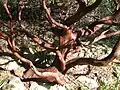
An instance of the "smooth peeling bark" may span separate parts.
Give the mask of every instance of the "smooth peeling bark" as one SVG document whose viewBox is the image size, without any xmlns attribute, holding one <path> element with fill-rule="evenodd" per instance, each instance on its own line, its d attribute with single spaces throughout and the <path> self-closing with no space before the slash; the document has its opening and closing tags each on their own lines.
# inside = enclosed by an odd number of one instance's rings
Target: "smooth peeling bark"
<svg viewBox="0 0 120 90">
<path fill-rule="evenodd" d="M 120 56 L 120 37 L 119 37 L 116 43 L 113 48 L 112 52 L 106 57 L 100 60 L 92 58 L 76 58 L 71 60 L 66 63 L 66 70 L 63 72 L 65 72 L 70 68 L 76 65 L 85 65 L 86 64 L 96 66 L 105 66 L 109 64 L 111 62 L 116 58 L 119 56 Z"/>
<path fill-rule="evenodd" d="M 56 67 L 51 67 L 44 69 L 38 68 L 36 69 L 44 75 L 41 77 L 40 77 L 34 73 L 32 69 L 27 70 L 24 74 L 23 77 L 24 78 L 23 81 L 32 81 L 45 82 L 54 82 L 59 84 L 62 85 L 64 84 L 64 81 L 60 79 L 60 76 L 63 74 L 60 74 L 60 73 L 57 69 Z M 51 74 L 46 72 L 51 72 L 52 75 L 49 75 Z M 56 78 L 55 79 L 55 77 L 56 77 Z"/>
</svg>

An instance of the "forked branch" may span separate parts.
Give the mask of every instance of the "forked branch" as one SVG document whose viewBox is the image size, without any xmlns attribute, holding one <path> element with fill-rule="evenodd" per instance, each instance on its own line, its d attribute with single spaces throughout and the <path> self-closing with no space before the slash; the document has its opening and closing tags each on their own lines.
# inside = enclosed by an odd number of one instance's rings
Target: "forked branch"
<svg viewBox="0 0 120 90">
<path fill-rule="evenodd" d="M 42 39 L 41 39 L 37 36 L 29 32 L 28 33 L 28 29 L 27 31 L 25 27 L 22 23 L 21 26 L 23 30 L 18 30 L 23 33 L 24 33 L 36 43 L 46 49 L 53 51 L 55 50 L 55 47 L 51 44 Z"/>
<path fill-rule="evenodd" d="M 59 77 L 58 72 L 52 72 L 48 71 L 44 72 L 39 72 L 37 69 L 30 60 L 28 60 L 20 56 L 17 52 L 13 52 L 14 55 L 23 62 L 27 63 L 30 67 L 29 69 L 31 69 L 34 73 L 37 77 L 38 75 L 38 78 L 41 78 L 46 79 L 51 82 L 55 82 L 61 85 L 65 84 L 64 83 Z M 32 76 L 31 78 L 33 78 Z"/>
<path fill-rule="evenodd" d="M 23 62 L 27 64 L 29 66 L 29 70 L 30 69 L 40 78 L 45 78 L 46 80 L 46 77 L 48 81 L 52 82 L 56 82 L 61 85 L 65 84 L 63 83 L 65 82 L 61 82 L 63 81 L 59 78 L 58 73 L 59 72 L 51 72 L 45 71 L 47 72 L 42 72 L 42 73 L 38 71 L 31 61 L 26 59 L 19 55 L 18 51 L 15 44 L 14 32 L 13 23 L 13 19 L 10 12 L 9 11 L 7 5 L 7 3 L 5 3 L 4 6 L 7 13 L 11 20 L 10 21 L 10 29 L 11 37 L 6 35 L 7 34 L 5 34 L 1 32 L 0 33 L 0 37 L 5 39 L 7 41 L 11 51 L 12 51 L 13 55 L 15 56 Z M 45 43 L 41 43 L 41 42 L 38 38 L 38 37 L 34 35 L 32 35 L 26 32 L 29 36 L 31 36 L 32 39 L 39 44 L 43 44 Z"/>
<path fill-rule="evenodd" d="M 102 59 L 98 60 L 99 59 L 89 58 L 75 58 L 71 60 L 66 63 L 66 70 L 63 72 L 65 72 L 70 68 L 76 65 L 82 65 L 87 64 L 95 66 L 103 66 L 107 65 L 111 62 L 116 58 L 119 56 L 120 56 L 120 37 L 119 37 L 116 43 L 113 48 L 112 52 L 106 57 Z"/>
<path fill-rule="evenodd" d="M 116 22 L 114 20 L 118 17 L 120 16 L 120 7 L 119 9 L 115 11 L 116 12 L 111 15 L 112 16 L 107 16 L 100 20 L 94 22 L 90 25 L 88 27 L 94 31 L 98 31 L 94 29 L 96 28 L 94 27 L 101 26 L 98 30 L 102 27 L 104 26 L 102 25 L 108 25 L 119 26 L 120 25 L 120 21 Z"/>
<path fill-rule="evenodd" d="M 49 23 L 50 21 L 53 26 L 57 26 L 63 29 L 64 30 L 68 30 L 70 28 L 68 27 L 67 26 L 60 23 L 59 23 L 53 19 L 50 13 L 50 10 L 47 8 L 45 0 L 42 0 L 42 4 L 44 8 L 47 15 L 47 17 L 49 21 Z"/>
<path fill-rule="evenodd" d="M 118 31 L 106 34 L 104 34 L 104 33 L 97 37 L 96 37 L 92 43 L 98 42 L 98 41 L 102 39 L 111 37 L 116 35 L 120 35 L 120 30 L 118 30 Z"/>
<path fill-rule="evenodd" d="M 38 78 L 42 78 L 49 81 L 50 82 L 55 82 L 61 85 L 62 85 L 65 83 L 60 79 L 59 74 L 56 70 L 56 72 L 49 71 L 43 72 L 39 72 L 30 60 L 27 59 L 22 57 L 22 55 L 21 57 L 16 49 L 16 46 L 12 45 L 12 42 L 10 42 L 15 40 L 10 40 L 10 38 L 6 35 L 4 33 L 0 32 L 0 37 L 5 39 L 8 43 L 8 45 L 9 45 L 12 52 L 14 56 L 18 58 L 20 60 L 25 63 L 29 66 L 29 70 L 30 68 L 34 73 L 37 77 L 38 75 Z"/>
<path fill-rule="evenodd" d="M 103 1 L 101 0 L 96 0 L 95 3 L 90 6 L 86 7 L 84 2 L 82 1 L 84 0 L 75 0 L 78 2 L 79 6 L 78 10 L 77 11 L 73 16 L 69 17 L 65 20 L 65 24 L 68 26 L 72 25 L 73 24 L 78 21 L 85 15 L 96 8 L 97 6 L 98 8 L 98 5 Z"/>
</svg>

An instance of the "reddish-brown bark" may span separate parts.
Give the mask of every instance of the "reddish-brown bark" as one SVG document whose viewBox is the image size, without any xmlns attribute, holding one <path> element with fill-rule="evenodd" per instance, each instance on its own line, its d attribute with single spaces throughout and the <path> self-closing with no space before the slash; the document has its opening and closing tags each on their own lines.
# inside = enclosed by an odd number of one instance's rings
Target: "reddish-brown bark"
<svg viewBox="0 0 120 90">
<path fill-rule="evenodd" d="M 65 84 L 64 83 L 62 79 L 60 77 L 60 72 L 64 73 L 70 68 L 76 65 L 87 64 L 89 64 L 97 66 L 101 66 L 106 65 L 111 62 L 118 56 L 120 55 L 120 39 L 119 37 L 113 48 L 112 52 L 106 57 L 100 60 L 92 58 L 76 58 L 69 61 L 66 61 L 67 56 L 71 49 L 74 49 L 72 50 L 76 51 L 78 50 L 73 50 L 81 43 L 78 42 L 78 38 L 82 36 L 86 36 L 95 33 L 95 32 L 101 30 L 99 29 L 103 27 L 103 25 L 119 25 L 120 23 L 120 22 L 113 22 L 114 19 L 119 16 L 120 12 L 120 8 L 116 11 L 115 12 L 112 16 L 108 16 L 104 18 L 101 20 L 94 22 L 89 27 L 90 34 L 84 34 L 81 32 L 80 31 L 76 32 L 71 27 L 74 23 L 78 21 L 85 15 L 96 8 L 102 1 L 103 0 L 96 0 L 95 3 L 89 6 L 87 6 L 84 4 L 86 3 L 81 0 L 75 0 L 78 2 L 79 6 L 78 10 L 77 11 L 73 16 L 69 17 L 65 20 L 65 25 L 58 22 L 52 17 L 50 11 L 47 6 L 45 0 L 42 0 L 42 5 L 45 10 L 46 14 L 46 16 L 48 20 L 52 26 L 50 26 L 56 28 L 56 30 L 52 32 L 57 35 L 59 39 L 59 43 L 57 47 L 52 44 L 53 43 L 48 43 L 47 41 L 42 39 L 35 35 L 33 35 L 30 31 L 29 33 L 21 22 L 20 24 L 21 28 L 19 27 L 20 28 L 19 32 L 23 33 L 33 40 L 36 43 L 42 47 L 49 51 L 55 52 L 56 53 L 56 57 L 52 65 L 52 66 L 49 67 L 45 69 L 36 68 L 31 61 L 25 58 L 20 55 L 17 47 L 15 41 L 15 33 L 14 29 L 16 29 L 13 24 L 14 21 L 12 16 L 8 8 L 7 3 L 8 2 L 2 3 L 5 5 L 3 5 L 10 19 L 10 24 L 8 28 L 10 29 L 10 33 L 9 36 L 5 34 L 2 32 L 0 32 L 0 38 L 4 39 L 8 42 L 9 48 L 14 56 L 18 58 L 20 60 L 28 65 L 28 67 L 26 71 L 23 76 L 24 76 L 25 80 L 26 78 L 29 79 L 34 78 L 38 80 L 43 80 L 51 82 L 55 82 L 61 85 Z M 101 39 L 110 37 L 116 35 L 120 34 L 120 31 L 115 31 L 117 32 L 107 33 L 107 34 L 103 32 L 102 34 L 93 41 L 94 42 L 101 40 Z M 22 10 L 24 7 L 22 0 L 19 0 L 19 4 L 21 4 L 22 5 L 18 11 L 18 19 L 20 22 L 22 18 L 21 16 Z M 85 28 L 84 30 L 89 30 Z"/>
</svg>

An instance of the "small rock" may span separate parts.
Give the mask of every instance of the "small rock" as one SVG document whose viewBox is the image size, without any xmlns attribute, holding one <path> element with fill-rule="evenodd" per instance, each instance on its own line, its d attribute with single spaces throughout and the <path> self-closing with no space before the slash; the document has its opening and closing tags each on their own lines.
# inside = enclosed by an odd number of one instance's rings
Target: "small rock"
<svg viewBox="0 0 120 90">
<path fill-rule="evenodd" d="M 88 65 L 77 65 L 73 67 L 67 71 L 67 74 L 75 74 L 73 75 L 77 74 L 75 75 L 80 74 L 86 74 L 88 71 L 89 70 Z"/>
<path fill-rule="evenodd" d="M 86 86 L 93 90 L 97 90 L 99 86 L 99 85 L 96 80 L 88 78 L 89 77 L 84 76 L 80 76 L 77 80 L 79 80 L 79 82 L 80 82 Z"/>
<path fill-rule="evenodd" d="M 51 85 L 50 90 L 65 90 L 67 89 L 63 86 L 55 85 L 53 86 L 52 87 Z"/>
<path fill-rule="evenodd" d="M 14 70 L 18 68 L 19 67 L 17 63 L 14 61 L 12 62 L 10 62 L 6 67 L 7 70 Z"/>
<path fill-rule="evenodd" d="M 8 70 L 13 70 L 18 68 L 19 67 L 17 63 L 10 57 L 0 57 L 0 67 L 5 69 Z"/>
<path fill-rule="evenodd" d="M 33 82 L 30 87 L 30 90 L 49 90 L 43 86 L 39 85 L 35 82 Z"/>
<path fill-rule="evenodd" d="M 20 79 L 21 78 L 15 77 L 11 77 L 10 80 L 9 85 L 12 85 L 13 87 L 12 86 L 10 90 L 25 90 L 26 89 L 24 85 Z"/>
</svg>

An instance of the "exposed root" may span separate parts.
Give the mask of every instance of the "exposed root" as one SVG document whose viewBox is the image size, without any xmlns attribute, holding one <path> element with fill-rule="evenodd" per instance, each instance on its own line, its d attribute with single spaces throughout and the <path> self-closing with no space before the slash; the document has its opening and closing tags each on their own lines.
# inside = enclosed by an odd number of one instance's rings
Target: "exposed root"
<svg viewBox="0 0 120 90">
<path fill-rule="evenodd" d="M 60 72 L 56 69 L 58 68 L 53 67 L 49 67 L 51 68 L 43 69 L 37 68 L 38 71 L 41 72 L 41 75 L 38 76 L 36 73 L 34 73 L 32 69 L 30 69 L 25 72 L 23 78 L 24 76 L 25 80 L 32 80 L 44 82 L 54 82 L 59 84 L 62 85 L 64 84 L 64 81 L 60 79 Z"/>
</svg>

